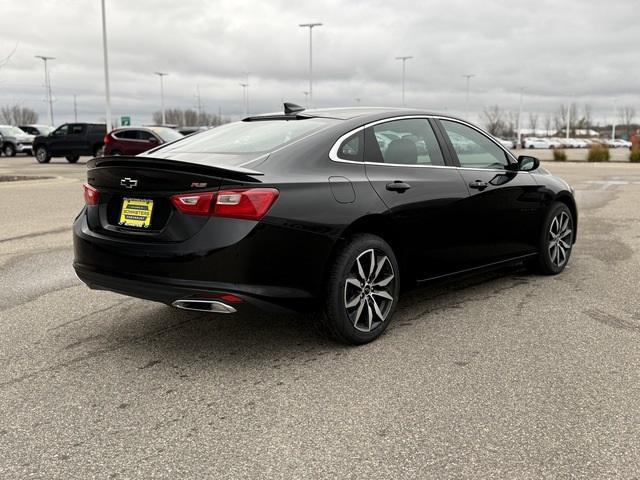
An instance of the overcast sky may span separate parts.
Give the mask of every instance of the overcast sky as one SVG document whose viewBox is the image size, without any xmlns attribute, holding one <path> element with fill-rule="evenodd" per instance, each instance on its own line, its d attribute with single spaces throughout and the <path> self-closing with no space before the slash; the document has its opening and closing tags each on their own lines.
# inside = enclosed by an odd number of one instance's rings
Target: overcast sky
<svg viewBox="0 0 640 480">
<path fill-rule="evenodd" d="M 505 0 L 341 0 L 107 0 L 107 23 L 113 116 L 132 115 L 134 123 L 150 122 L 152 112 L 160 109 L 159 81 L 153 71 L 169 72 L 165 80 L 165 106 L 186 108 L 195 107 L 198 84 L 204 110 L 235 118 L 242 113 L 242 72 L 249 71 L 251 113 L 279 110 L 283 100 L 304 104 L 303 91 L 308 90 L 308 30 L 297 27 L 300 22 L 321 22 L 325 25 L 314 29 L 314 106 L 353 106 L 360 97 L 362 105 L 401 105 L 401 63 L 394 58 L 403 54 L 415 57 L 407 62 L 406 106 L 465 115 L 465 74 L 472 74 L 468 117 L 476 122 L 483 107 L 496 104 L 515 111 L 524 87 L 524 112 L 551 113 L 572 99 L 580 106 L 590 103 L 597 121 L 611 121 L 615 105 L 640 107 L 640 6 L 637 0 L 539 0 L 535 1 Z M 19 103 L 37 110 L 43 123 L 47 123 L 42 61 L 33 55 L 49 55 L 57 58 L 51 64 L 55 124 L 73 120 L 73 94 L 77 94 L 78 120 L 94 121 L 104 118 L 104 84 L 100 0 L 0 0 L 0 59 L 17 47 L 9 62 L 0 68 L 0 105 Z"/>
</svg>

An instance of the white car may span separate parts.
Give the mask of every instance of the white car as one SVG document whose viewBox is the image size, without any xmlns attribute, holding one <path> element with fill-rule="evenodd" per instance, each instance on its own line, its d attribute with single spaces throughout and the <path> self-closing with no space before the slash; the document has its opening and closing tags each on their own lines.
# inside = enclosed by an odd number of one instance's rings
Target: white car
<svg viewBox="0 0 640 480">
<path fill-rule="evenodd" d="M 527 137 L 524 141 L 524 148 L 528 148 L 533 149 L 535 148 L 540 149 L 546 149 L 553 148 L 551 143 L 549 139 L 543 138 L 531 137 Z"/>
<path fill-rule="evenodd" d="M 630 148 L 632 144 L 628 141 L 621 139 L 610 139 L 606 141 L 606 145 L 612 148 Z"/>
<path fill-rule="evenodd" d="M 551 148 L 564 148 L 565 144 L 561 138 L 557 137 L 552 137 L 546 140 L 550 141 L 549 142 L 551 146 Z"/>
<path fill-rule="evenodd" d="M 25 153 L 31 155 L 32 153 L 32 144 L 34 139 L 34 135 L 29 135 L 17 127 L 9 125 L 0 125 L 0 134 L 3 137 L 2 152 L 6 157 L 12 157 L 19 153 Z"/>
<path fill-rule="evenodd" d="M 516 147 L 516 142 L 512 140 L 500 138 L 501 137 L 495 137 L 496 140 L 502 145 L 506 148 L 513 149 L 517 148 Z"/>
</svg>

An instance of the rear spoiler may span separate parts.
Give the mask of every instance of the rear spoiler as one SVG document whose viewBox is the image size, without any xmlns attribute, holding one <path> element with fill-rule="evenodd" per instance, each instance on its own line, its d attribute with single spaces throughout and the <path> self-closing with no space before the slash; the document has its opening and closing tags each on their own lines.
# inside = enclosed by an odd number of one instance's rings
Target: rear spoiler
<svg viewBox="0 0 640 480">
<path fill-rule="evenodd" d="M 129 166 L 134 167 L 149 167 L 166 168 L 184 171 L 197 171 L 201 172 L 205 171 L 210 174 L 213 171 L 220 174 L 230 173 L 245 176 L 261 176 L 265 173 L 239 166 L 231 165 L 216 165 L 204 160 L 181 161 L 139 156 L 108 156 L 104 157 L 98 157 L 90 160 L 87 164 L 88 169 L 112 166 L 125 167 Z"/>
</svg>

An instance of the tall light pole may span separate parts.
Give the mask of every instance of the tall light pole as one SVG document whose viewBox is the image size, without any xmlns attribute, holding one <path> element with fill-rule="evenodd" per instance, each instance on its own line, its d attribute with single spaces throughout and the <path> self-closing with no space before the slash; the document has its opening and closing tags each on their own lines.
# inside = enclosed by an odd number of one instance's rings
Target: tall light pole
<svg viewBox="0 0 640 480">
<path fill-rule="evenodd" d="M 308 108 L 309 108 L 308 101 L 309 92 L 307 91 L 302 91 L 303 94 L 305 99 L 305 107 Z"/>
<path fill-rule="evenodd" d="M 566 139 L 569 139 L 570 137 L 571 116 L 571 112 L 572 104 L 570 101 L 567 107 L 567 115 L 566 134 Z"/>
<path fill-rule="evenodd" d="M 313 23 L 299 24 L 299 26 L 305 28 L 309 28 L 309 90 L 308 88 L 309 96 L 309 107 L 311 107 L 313 102 L 313 73 L 312 50 L 312 34 L 313 28 L 318 26 L 322 26 L 324 24 L 317 22 Z"/>
<path fill-rule="evenodd" d="M 106 24 L 105 0 L 101 0 L 102 21 L 103 51 L 104 64 L 105 86 L 105 110 L 106 116 L 105 120 L 107 132 L 108 132 L 112 129 L 110 95 L 109 75 L 108 60 L 107 37 Z"/>
<path fill-rule="evenodd" d="M 50 77 L 48 71 L 47 61 L 52 60 L 56 58 L 54 57 L 36 55 L 35 58 L 42 59 L 44 63 L 45 81 L 45 86 L 49 108 L 50 125 L 54 127 L 53 110 L 53 102 L 52 98 Z"/>
<path fill-rule="evenodd" d="M 615 139 L 616 122 L 617 110 L 617 98 L 613 98 L 613 116 L 612 127 L 611 140 Z"/>
<path fill-rule="evenodd" d="M 517 140 L 517 144 L 518 148 L 521 144 L 522 132 L 521 123 L 522 125 L 522 111 L 523 101 L 524 87 L 520 87 L 520 98 L 518 114 L 518 123 Z M 534 137 L 535 136 L 535 132 L 533 132 Z"/>
<path fill-rule="evenodd" d="M 469 114 L 469 103 L 470 83 L 470 79 L 476 76 L 474 75 L 476 74 L 465 74 L 461 76 L 466 79 L 466 92 L 465 111 L 465 115 L 467 120 L 468 120 Z"/>
<path fill-rule="evenodd" d="M 406 66 L 406 60 L 414 58 L 411 56 L 398 56 L 400 57 L 395 57 L 396 60 L 401 60 L 402 62 L 402 106 L 405 106 L 405 88 Z"/>
<path fill-rule="evenodd" d="M 248 115 L 248 90 L 249 84 L 247 83 L 242 83 L 238 84 L 243 88 L 243 118 L 246 118 Z"/>
<path fill-rule="evenodd" d="M 168 75 L 168 73 L 162 72 L 154 72 L 154 74 L 159 76 L 160 81 L 160 85 L 161 103 L 162 125 L 166 125 L 165 109 L 164 104 L 164 94 L 163 81 L 163 77 Z"/>
</svg>

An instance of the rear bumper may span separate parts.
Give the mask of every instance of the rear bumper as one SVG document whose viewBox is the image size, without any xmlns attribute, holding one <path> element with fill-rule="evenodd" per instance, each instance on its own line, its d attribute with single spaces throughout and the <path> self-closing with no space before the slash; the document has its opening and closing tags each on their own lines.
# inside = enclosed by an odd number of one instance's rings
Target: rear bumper
<svg viewBox="0 0 640 480">
<path fill-rule="evenodd" d="M 249 307 L 273 311 L 304 311 L 312 309 L 314 305 L 313 298 L 301 291 L 276 287 L 249 285 L 230 284 L 218 282 L 190 282 L 145 276 L 136 276 L 126 275 L 110 272 L 98 271 L 91 267 L 74 262 L 73 267 L 79 279 L 92 289 L 110 291 L 134 297 L 164 303 L 171 306 L 176 300 L 191 299 L 208 299 L 215 300 L 218 294 L 231 293 L 242 299 L 242 303 L 235 303 L 231 304 L 236 310 L 241 311 Z"/>
<path fill-rule="evenodd" d="M 79 278 L 91 288 L 112 291 L 131 296 L 169 304 L 181 299 L 212 296 L 223 293 L 232 293 L 244 301 L 236 308 L 240 310 L 249 305 L 264 309 L 279 309 L 306 311 L 316 308 L 323 283 L 323 271 L 333 243 L 328 237 L 263 223 L 247 232 L 233 219 L 217 219 L 218 223 L 210 222 L 191 238 L 182 242 L 144 242 L 137 239 L 108 236 L 106 232 L 94 232 L 89 228 L 84 210 L 76 220 L 73 228 L 74 268 Z M 291 248 L 292 244 L 301 248 Z"/>
</svg>

